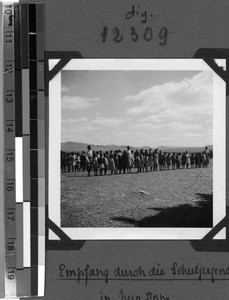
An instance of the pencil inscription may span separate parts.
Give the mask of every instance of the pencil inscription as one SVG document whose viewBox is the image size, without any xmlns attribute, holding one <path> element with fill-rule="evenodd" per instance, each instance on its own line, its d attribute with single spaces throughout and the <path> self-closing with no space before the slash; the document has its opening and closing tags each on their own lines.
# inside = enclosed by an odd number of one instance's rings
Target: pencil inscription
<svg viewBox="0 0 229 300">
<path fill-rule="evenodd" d="M 131 26 L 128 31 L 124 33 L 119 27 L 115 27 L 111 28 L 104 25 L 100 34 L 101 38 L 101 41 L 104 43 L 110 40 L 118 44 L 126 40 L 130 41 L 135 43 L 139 41 L 152 42 L 158 43 L 161 47 L 166 45 L 168 41 L 168 37 L 171 32 L 166 26 L 161 27 L 158 31 L 154 30 L 152 27 L 148 26 L 140 30 L 135 27 L 136 26 Z"/>
<path fill-rule="evenodd" d="M 142 9 L 140 5 L 132 5 L 130 11 L 129 11 L 125 14 L 125 18 L 126 20 L 135 19 L 139 19 L 142 24 L 146 24 L 148 20 L 148 19 L 153 17 L 153 13 L 146 11 L 148 10 Z"/>
<path fill-rule="evenodd" d="M 124 20 L 133 26 L 128 27 L 127 28 L 123 22 L 124 27 L 116 24 L 112 26 L 103 25 L 100 35 L 102 43 L 111 42 L 118 44 L 125 42 L 131 42 L 135 43 L 140 42 L 151 42 L 160 46 L 167 46 L 169 35 L 173 32 L 165 25 L 154 26 L 156 25 L 149 21 L 155 21 L 155 13 L 142 7 L 141 5 L 137 5 L 133 4 L 124 14 Z"/>
<path fill-rule="evenodd" d="M 69 267 L 64 264 L 60 264 L 58 268 L 58 280 L 73 280 L 79 283 L 84 282 L 86 286 L 90 280 L 103 281 L 108 284 L 111 281 L 148 281 L 161 280 L 159 281 L 167 280 L 165 281 L 174 280 L 186 280 L 200 281 L 205 280 L 210 281 L 213 283 L 218 280 L 229 280 L 229 266 L 208 266 L 200 264 L 190 265 L 180 264 L 177 262 L 173 262 L 170 266 L 164 267 L 160 266 L 160 264 L 155 264 L 148 268 L 145 268 L 141 266 L 130 268 L 126 268 L 119 266 L 113 269 L 97 267 L 87 264 L 84 266 L 73 267 Z"/>
</svg>

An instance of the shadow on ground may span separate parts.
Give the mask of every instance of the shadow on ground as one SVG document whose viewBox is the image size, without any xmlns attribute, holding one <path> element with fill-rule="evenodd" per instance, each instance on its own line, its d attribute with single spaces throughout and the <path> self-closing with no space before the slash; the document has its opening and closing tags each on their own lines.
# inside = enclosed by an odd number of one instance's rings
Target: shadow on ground
<svg viewBox="0 0 229 300">
<path fill-rule="evenodd" d="M 156 215 L 152 216 L 146 217 L 140 220 L 132 219 L 134 218 L 118 217 L 113 217 L 112 220 L 123 222 L 127 224 L 130 224 L 135 227 L 213 227 L 213 204 L 212 206 L 213 198 L 213 194 L 203 194 L 197 193 L 196 195 L 199 200 L 192 205 L 188 204 L 185 204 L 173 207 L 165 208 L 149 208 L 153 210 L 159 211 Z"/>
</svg>

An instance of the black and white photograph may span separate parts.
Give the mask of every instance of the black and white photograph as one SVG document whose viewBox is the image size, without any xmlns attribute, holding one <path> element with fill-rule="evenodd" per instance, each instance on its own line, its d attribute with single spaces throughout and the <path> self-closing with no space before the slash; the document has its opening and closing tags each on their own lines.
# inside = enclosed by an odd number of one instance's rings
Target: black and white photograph
<svg viewBox="0 0 229 300">
<path fill-rule="evenodd" d="M 60 159 L 60 223 L 62 228 L 140 228 L 212 228 L 214 209 L 213 200 L 215 195 L 213 190 L 214 182 L 213 178 L 217 156 L 225 149 L 218 150 L 214 146 L 214 116 L 213 112 L 214 102 L 214 73 L 208 68 L 176 69 L 176 61 L 169 70 L 162 67 L 141 69 L 134 67 L 128 68 L 128 62 L 125 62 L 124 67 L 116 69 L 69 69 L 61 71 L 61 132 L 59 153 Z"/>
</svg>

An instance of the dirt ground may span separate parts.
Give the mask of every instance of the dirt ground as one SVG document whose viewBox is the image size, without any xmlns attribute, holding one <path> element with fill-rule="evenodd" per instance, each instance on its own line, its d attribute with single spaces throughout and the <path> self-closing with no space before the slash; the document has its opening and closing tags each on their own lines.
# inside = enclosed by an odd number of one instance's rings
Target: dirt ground
<svg viewBox="0 0 229 300">
<path fill-rule="evenodd" d="M 88 177 L 86 172 L 66 173 L 61 175 L 61 223 L 62 227 L 212 227 L 212 221 L 213 179 L 212 164 L 211 160 L 209 168 L 203 168 L 149 172 L 145 173 L 139 173 L 101 176 L 95 177 L 94 176 Z M 134 168 L 133 172 L 137 172 Z"/>
</svg>

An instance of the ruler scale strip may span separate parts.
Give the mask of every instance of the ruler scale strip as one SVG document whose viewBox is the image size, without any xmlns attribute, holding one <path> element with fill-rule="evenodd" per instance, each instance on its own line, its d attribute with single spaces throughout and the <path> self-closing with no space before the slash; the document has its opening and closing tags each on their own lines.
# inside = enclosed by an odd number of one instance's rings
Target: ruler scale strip
<svg viewBox="0 0 229 300">
<path fill-rule="evenodd" d="M 29 37 L 28 6 L 25 2 L 25 4 L 21 4 L 21 21 L 22 43 L 22 53 L 21 57 L 22 63 L 22 103 L 23 121 L 22 125 L 23 143 L 23 152 L 24 156 L 23 167 L 23 182 L 24 186 L 23 193 L 23 207 L 24 225 L 23 229 L 24 239 L 24 255 L 23 264 L 24 268 L 30 268 L 31 264 L 30 249 L 31 248 L 30 233 L 31 220 L 30 219 L 30 112 L 29 77 Z M 28 281 L 32 280 L 31 279 L 31 275 Z"/>
<path fill-rule="evenodd" d="M 18 133 L 20 134 L 22 141 L 22 155 L 23 159 L 22 163 L 23 183 L 23 190 L 22 215 L 22 219 L 20 224 L 22 229 L 18 236 L 22 241 L 23 256 L 21 260 L 22 262 L 22 269 L 17 269 L 18 277 L 17 282 L 18 286 L 17 291 L 18 296 L 31 296 L 31 264 L 30 260 L 31 246 L 31 240 L 30 229 L 31 225 L 30 202 L 30 135 L 29 106 L 29 59 L 28 55 L 29 51 L 29 45 L 28 41 L 29 37 L 28 24 L 28 4 L 19 4 L 20 10 L 20 27 L 17 28 L 20 30 L 20 55 L 18 65 L 20 64 L 21 83 L 19 95 L 21 96 L 19 103 L 17 103 L 19 117 L 18 121 L 19 125 Z"/>
<path fill-rule="evenodd" d="M 21 29 L 22 37 L 21 46 L 22 54 L 21 52 L 22 70 L 22 111 L 23 117 L 22 124 L 23 146 L 23 186 L 24 184 L 23 193 L 23 246 L 24 250 L 23 255 L 23 269 L 24 289 L 23 291 L 24 295 L 31 295 L 31 237 L 30 232 L 31 224 L 30 201 L 31 203 L 30 186 L 30 95 L 29 72 L 29 18 L 28 5 L 29 4 L 25 3 L 21 5 Z"/>
<path fill-rule="evenodd" d="M 15 41 L 14 45 L 15 65 L 15 121 L 15 158 L 16 180 L 16 225 L 17 241 L 17 252 L 16 250 L 17 258 L 17 263 L 16 265 L 19 270 L 23 268 L 23 151 L 22 128 L 22 83 L 21 60 L 21 35 L 20 26 L 21 22 L 20 13 L 20 8 L 19 4 L 14 4 L 15 13 L 14 22 L 15 30 Z"/>
<path fill-rule="evenodd" d="M 36 43 L 37 69 L 37 111 L 38 145 L 38 295 L 40 296 L 44 294 L 45 270 L 45 105 L 44 82 L 44 11 L 43 13 L 44 5 L 39 3 L 36 6 L 36 34 L 37 38 Z"/>
<path fill-rule="evenodd" d="M 30 114 L 30 153 L 31 187 L 31 252 L 31 295 L 33 296 L 38 295 L 38 229 L 38 133 L 37 110 L 37 49 L 36 51 L 37 43 L 37 38 L 36 11 L 36 4 L 29 4 L 29 52 L 30 92 L 31 109 Z"/>
<path fill-rule="evenodd" d="M 3 55 L 3 28 L 4 30 L 3 21 L 3 5 L 4 4 L 0 3 L 0 22 L 1 26 L 0 39 L 0 169 L 4 171 L 4 114 L 4 100 L 3 87 L 4 89 L 3 80 L 3 66 L 4 62 Z M 4 177 L 4 172 L 1 172 L 0 175 L 0 228 L 4 229 L 0 231 L 0 264 L 3 268 L 2 269 L 6 268 L 5 267 L 5 239 L 4 230 L 5 226 L 4 222 L 5 222 L 4 199 L 4 190 L 5 186 Z M 0 298 L 6 297 L 5 296 L 5 283 L 4 272 L 0 272 Z"/>
<path fill-rule="evenodd" d="M 45 106 L 44 83 L 44 16 L 42 3 L 24 3 L 3 5 L 3 18 L 4 86 L 4 130 L 5 148 L 4 153 L 5 167 L 4 178 L 5 190 L 5 292 L 5 297 L 38 296 L 44 296 L 45 266 Z"/>
<path fill-rule="evenodd" d="M 17 238 L 16 259 L 16 268 L 17 290 L 17 296 L 24 296 L 23 281 L 24 276 L 23 263 L 23 253 L 24 249 L 23 234 L 24 220 L 23 211 L 24 213 L 23 204 L 23 186 L 24 188 L 23 179 L 23 148 L 22 125 L 22 121 L 23 117 L 22 112 L 22 66 L 21 58 L 22 54 L 21 47 L 21 6 L 18 4 L 14 4 L 15 14 L 15 42 L 14 46 L 15 66 L 15 146 L 15 150 L 16 185 L 16 234 Z"/>
<path fill-rule="evenodd" d="M 15 181 L 15 106 L 15 89 L 14 72 L 15 68 L 14 53 L 14 6 L 13 2 L 8 4 L 3 4 L 3 12 L 4 50 L 4 107 L 5 141 L 5 266 L 6 270 L 5 275 L 5 297 L 13 297 L 17 296 L 16 289 L 16 212 L 15 190 L 16 188 Z"/>
</svg>

